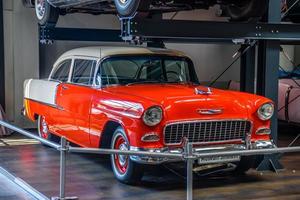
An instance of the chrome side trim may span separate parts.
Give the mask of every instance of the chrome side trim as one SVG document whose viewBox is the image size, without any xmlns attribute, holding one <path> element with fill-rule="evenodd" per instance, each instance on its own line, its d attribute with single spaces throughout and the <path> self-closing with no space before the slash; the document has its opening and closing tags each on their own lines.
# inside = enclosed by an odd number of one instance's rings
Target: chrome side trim
<svg viewBox="0 0 300 200">
<path fill-rule="evenodd" d="M 35 100 L 27 98 L 23 98 L 26 100 L 32 101 L 38 103 L 51 107 L 56 109 L 63 110 L 64 110 L 63 107 L 56 105 L 51 104 L 47 104 L 47 103 Z"/>
</svg>

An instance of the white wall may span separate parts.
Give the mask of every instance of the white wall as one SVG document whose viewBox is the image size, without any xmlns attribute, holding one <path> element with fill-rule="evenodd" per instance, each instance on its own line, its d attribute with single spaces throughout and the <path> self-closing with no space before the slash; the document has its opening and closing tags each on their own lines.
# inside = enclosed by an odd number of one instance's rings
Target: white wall
<svg viewBox="0 0 300 200">
<path fill-rule="evenodd" d="M 28 78 L 37 78 L 39 73 L 38 62 L 38 32 L 36 19 L 33 10 L 24 8 L 21 0 L 4 0 L 4 29 L 5 51 L 5 70 L 6 92 L 6 108 L 9 119 L 19 125 L 24 126 L 28 124 L 20 114 L 23 103 L 23 81 Z"/>
</svg>

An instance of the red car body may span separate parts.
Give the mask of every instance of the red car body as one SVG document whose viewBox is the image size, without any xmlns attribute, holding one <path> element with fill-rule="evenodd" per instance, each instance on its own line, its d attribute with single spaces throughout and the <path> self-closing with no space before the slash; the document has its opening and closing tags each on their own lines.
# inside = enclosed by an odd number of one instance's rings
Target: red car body
<svg viewBox="0 0 300 200">
<path fill-rule="evenodd" d="M 71 84 L 61 84 L 58 88 L 58 94 L 64 86 L 69 87 L 70 94 L 62 98 L 58 95 L 56 101 L 69 110 L 62 110 L 27 99 L 25 99 L 26 113 L 30 119 L 36 120 L 36 115 L 46 116 L 50 132 L 60 136 L 65 136 L 71 141 L 83 147 L 91 147 L 96 148 L 100 147 L 101 133 L 104 129 L 106 124 L 111 121 L 117 122 L 123 126 L 132 146 L 143 148 L 162 148 L 166 146 L 163 140 L 163 130 L 166 124 L 176 122 L 206 120 L 215 120 L 213 121 L 233 119 L 249 120 L 253 125 L 251 133 L 251 141 L 254 142 L 260 140 L 270 140 L 269 135 L 256 135 L 255 132 L 260 128 L 270 126 L 270 122 L 257 119 L 256 112 L 260 105 L 271 101 L 263 97 L 239 92 L 232 92 L 213 89 L 213 95 L 207 96 L 200 96 L 194 94 L 196 86 L 188 85 L 158 85 L 118 86 L 102 89 L 97 89 L 87 88 L 83 86 L 75 86 Z M 164 119 L 158 126 L 150 127 L 145 124 L 140 120 L 144 110 L 155 105 L 161 105 L 164 111 Z M 201 108 L 210 109 L 215 109 L 216 107 L 224 109 L 224 113 L 219 115 L 201 115 L 196 111 Z M 141 141 L 142 136 L 152 132 L 159 133 L 161 139 L 157 142 L 150 143 Z M 138 103 L 142 105 L 141 109 L 133 109 L 128 112 L 128 104 Z M 224 141 L 215 144 L 225 144 L 232 143 Z M 80 98 L 77 97 L 80 93 Z"/>
<path fill-rule="evenodd" d="M 269 148 L 273 146 L 269 133 L 257 134 L 259 130 L 269 130 L 271 120 L 261 120 L 257 114 L 260 107 L 267 103 L 271 103 L 270 99 L 252 94 L 208 88 L 195 83 L 185 82 L 171 83 L 163 83 L 115 84 L 105 87 L 89 86 L 81 84 L 74 84 L 70 80 L 63 82 L 56 82 L 51 79 L 51 74 L 48 81 L 28 80 L 25 84 L 25 96 L 24 101 L 26 114 L 32 121 L 37 120 L 39 116 L 43 116 L 43 121 L 47 122 L 46 130 L 58 136 L 65 136 L 68 140 L 81 146 L 94 148 L 109 147 L 115 126 L 122 127 L 128 140 L 131 149 L 169 151 L 173 149 L 182 149 L 184 136 L 194 143 L 194 148 L 202 149 L 214 147 L 232 147 L 244 145 L 244 149 L 249 148 Z M 171 56 L 181 59 L 188 59 L 184 54 L 174 51 L 157 49 L 133 48 L 124 48 L 114 49 L 97 47 L 73 50 L 63 55 L 54 67 L 54 72 L 57 64 L 71 58 L 73 64 L 76 57 L 85 58 L 94 57 L 98 67 L 108 58 L 117 55 L 146 56 L 165 57 Z M 162 119 L 157 125 L 153 126 L 146 125 L 142 118 L 146 110 L 156 106 L 162 109 Z M 47 89 L 47 84 L 55 84 L 54 90 L 53 104 L 39 100 L 52 91 Z M 159 137 L 152 141 L 144 141 L 143 137 L 150 134 Z M 200 140 L 200 132 L 205 135 L 209 130 L 209 134 Z M 48 138 L 47 134 L 41 134 L 42 137 Z M 172 135 L 176 128 L 176 137 Z M 241 134 L 236 138 L 231 135 Z M 191 63 L 190 70 L 194 70 Z M 152 159 L 151 164 L 156 163 Z M 148 162 L 146 158 L 143 163 Z M 101 54 L 98 56 L 101 48 Z M 42 92 L 44 96 L 40 97 Z M 161 163 L 161 160 L 156 162 Z"/>
</svg>

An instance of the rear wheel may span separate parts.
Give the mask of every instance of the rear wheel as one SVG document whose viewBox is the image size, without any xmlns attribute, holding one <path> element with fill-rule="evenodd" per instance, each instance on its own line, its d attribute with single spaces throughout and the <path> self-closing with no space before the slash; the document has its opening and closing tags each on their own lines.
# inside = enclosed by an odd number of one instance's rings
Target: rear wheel
<svg viewBox="0 0 300 200">
<path fill-rule="evenodd" d="M 243 0 L 232 4 L 230 4 L 226 6 L 226 11 L 232 21 L 244 21 L 248 20 L 252 18 L 256 18 L 261 17 L 265 14 L 268 6 L 268 0 Z"/>
<path fill-rule="evenodd" d="M 45 26 L 55 26 L 58 20 L 59 14 L 59 9 L 57 8 L 55 8 L 49 4 L 47 0 L 35 0 L 35 9 L 36 15 L 40 25 Z"/>
<path fill-rule="evenodd" d="M 151 1 L 149 0 L 114 0 L 116 8 L 118 12 L 118 14 L 122 17 L 129 17 L 133 16 L 138 12 L 136 11 L 144 12 L 148 12 Z"/>
<path fill-rule="evenodd" d="M 54 136 L 54 135 L 49 132 L 49 129 L 48 124 L 45 117 L 43 116 L 39 116 L 38 119 L 38 133 L 41 138 L 54 142 L 59 142 L 59 138 Z"/>
<path fill-rule="evenodd" d="M 120 155 L 111 155 L 111 162 L 113 171 L 116 178 L 121 182 L 128 184 L 136 184 L 142 178 L 143 174 L 143 170 L 142 165 L 139 164 L 132 161 L 129 157 L 130 156 Z M 128 150 L 130 145 L 129 144 L 128 140 L 124 131 L 122 128 L 118 128 L 114 133 L 111 144 L 111 148 L 113 149 L 120 150 Z"/>
</svg>

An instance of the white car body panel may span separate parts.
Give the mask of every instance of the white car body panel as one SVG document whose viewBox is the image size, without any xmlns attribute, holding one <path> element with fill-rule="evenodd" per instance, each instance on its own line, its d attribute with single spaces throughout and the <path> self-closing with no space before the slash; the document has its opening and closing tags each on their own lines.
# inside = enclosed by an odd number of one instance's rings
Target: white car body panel
<svg viewBox="0 0 300 200">
<path fill-rule="evenodd" d="M 59 82 L 44 80 L 29 79 L 24 81 L 24 98 L 27 99 L 33 100 L 39 102 L 53 106 L 56 106 L 56 99 L 57 87 L 60 83 Z"/>
</svg>

